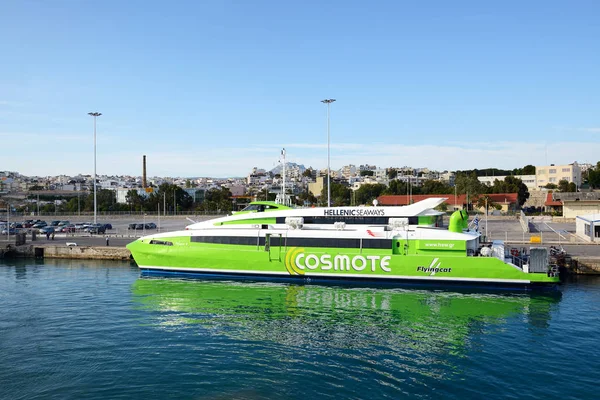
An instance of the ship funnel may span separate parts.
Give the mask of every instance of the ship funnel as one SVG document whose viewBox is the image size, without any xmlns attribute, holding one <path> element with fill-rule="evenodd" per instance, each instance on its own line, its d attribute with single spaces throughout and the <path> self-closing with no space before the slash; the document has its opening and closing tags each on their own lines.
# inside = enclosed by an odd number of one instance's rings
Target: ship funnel
<svg viewBox="0 0 600 400">
<path fill-rule="evenodd" d="M 143 188 L 145 188 L 147 187 L 146 170 L 146 155 L 143 155 L 143 169 L 142 180 L 142 184 Z"/>
<path fill-rule="evenodd" d="M 468 213 L 464 210 L 458 210 L 453 213 L 450 218 L 449 222 L 449 226 L 448 230 L 452 232 L 456 232 L 460 233 L 461 232 L 468 227 Z"/>
</svg>

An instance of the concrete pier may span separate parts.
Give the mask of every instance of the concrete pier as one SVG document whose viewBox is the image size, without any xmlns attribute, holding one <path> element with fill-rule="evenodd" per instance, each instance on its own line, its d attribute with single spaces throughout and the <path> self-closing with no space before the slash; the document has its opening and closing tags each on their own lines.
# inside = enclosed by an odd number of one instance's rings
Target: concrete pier
<svg viewBox="0 0 600 400">
<path fill-rule="evenodd" d="M 83 259 L 106 260 L 131 260 L 131 254 L 129 250 L 124 247 L 80 246 L 52 245 L 46 245 L 40 246 L 31 244 L 19 246 L 10 245 L 0 248 L 0 258 L 8 257 L 23 258 L 46 258 L 69 259 Z"/>
<path fill-rule="evenodd" d="M 572 257 L 570 265 L 567 265 L 567 269 L 572 273 L 579 275 L 600 275 L 600 257 Z"/>
</svg>

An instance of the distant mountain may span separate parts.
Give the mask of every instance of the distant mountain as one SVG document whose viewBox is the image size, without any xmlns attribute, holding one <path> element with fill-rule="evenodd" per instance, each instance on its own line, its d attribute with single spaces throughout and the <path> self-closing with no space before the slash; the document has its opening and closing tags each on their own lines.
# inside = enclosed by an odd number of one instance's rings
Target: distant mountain
<svg viewBox="0 0 600 400">
<path fill-rule="evenodd" d="M 286 162 L 286 170 L 293 168 L 297 168 L 301 171 L 299 172 L 302 173 L 306 170 L 306 167 L 302 164 L 298 164 L 291 162 Z M 275 167 L 269 171 L 270 173 L 275 174 L 280 174 L 282 173 L 283 165 L 280 164 Z"/>
</svg>

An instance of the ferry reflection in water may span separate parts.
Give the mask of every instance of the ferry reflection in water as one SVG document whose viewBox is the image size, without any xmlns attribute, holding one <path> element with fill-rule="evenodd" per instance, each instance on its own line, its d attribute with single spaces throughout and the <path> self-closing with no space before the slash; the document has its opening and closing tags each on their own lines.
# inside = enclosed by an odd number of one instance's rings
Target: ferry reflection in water
<svg viewBox="0 0 600 400">
<path fill-rule="evenodd" d="M 164 329 L 200 329 L 199 334 L 222 335 L 235 340 L 264 341 L 318 351 L 324 350 L 374 348 L 386 353 L 386 348 L 397 356 L 422 357 L 422 362 L 429 364 L 428 356 L 443 354 L 463 355 L 472 336 L 500 328 L 511 319 L 517 318 L 543 330 L 548 326 L 552 310 L 558 306 L 560 293 L 550 295 L 469 293 L 370 288 L 352 288 L 348 287 L 219 281 L 204 281 L 140 278 L 132 285 L 135 299 L 142 309 L 157 312 L 157 325 Z"/>
</svg>

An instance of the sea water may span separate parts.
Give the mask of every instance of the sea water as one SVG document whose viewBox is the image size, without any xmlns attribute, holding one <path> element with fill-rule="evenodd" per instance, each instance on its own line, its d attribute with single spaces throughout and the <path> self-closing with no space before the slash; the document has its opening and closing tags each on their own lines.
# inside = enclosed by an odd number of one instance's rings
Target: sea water
<svg viewBox="0 0 600 400">
<path fill-rule="evenodd" d="M 381 288 L 142 278 L 136 267 L 125 263 L 69 260 L 21 261 L 4 260 L 0 264 L 0 399 L 309 399 L 324 398 L 347 399 L 419 398 L 452 399 L 596 399 L 600 367 L 600 278 L 575 279 L 564 286 L 561 294 L 550 295 L 414 290 Z"/>
</svg>

